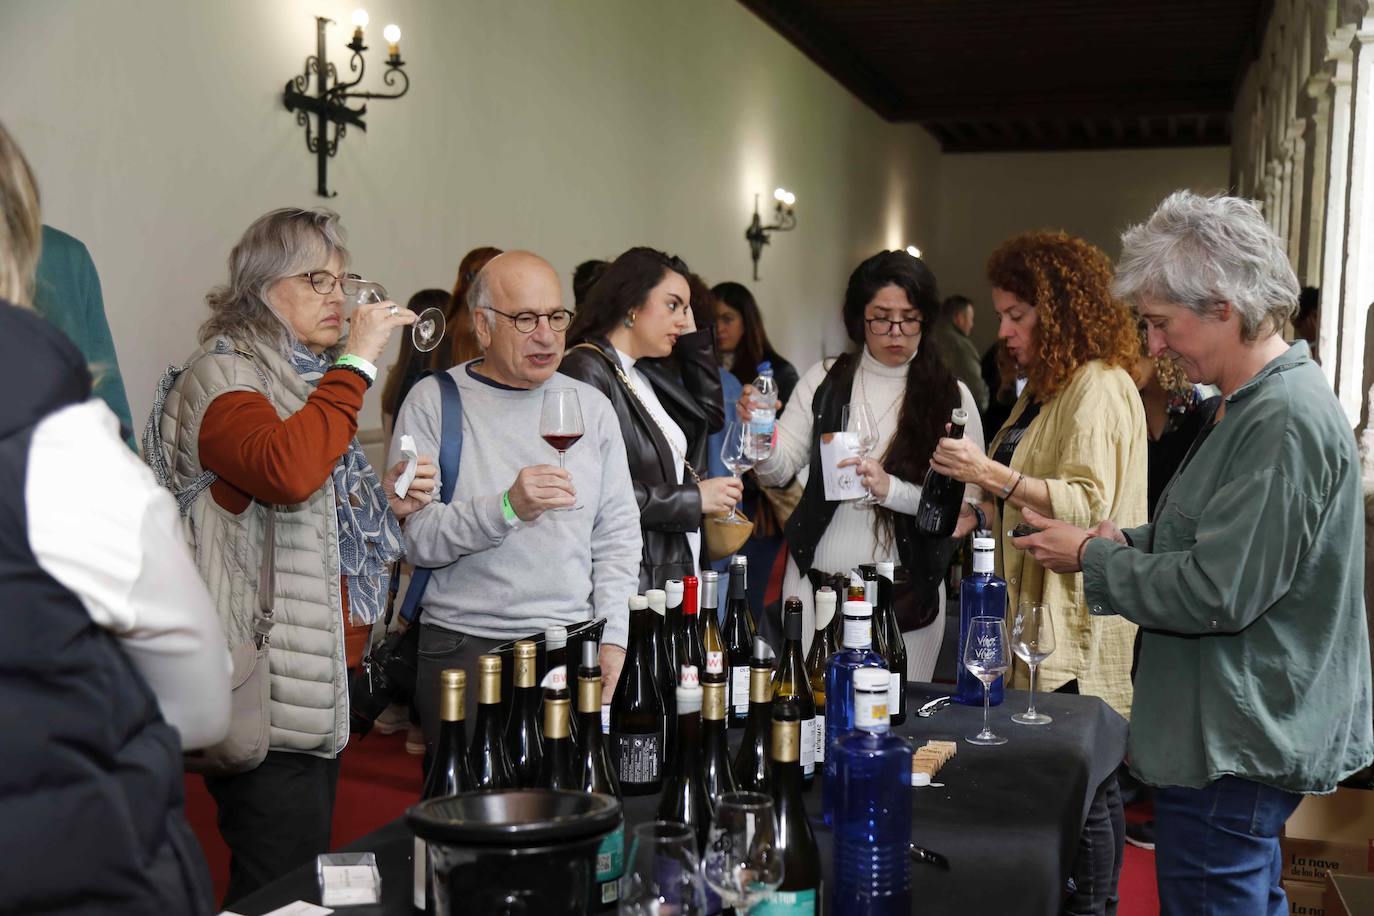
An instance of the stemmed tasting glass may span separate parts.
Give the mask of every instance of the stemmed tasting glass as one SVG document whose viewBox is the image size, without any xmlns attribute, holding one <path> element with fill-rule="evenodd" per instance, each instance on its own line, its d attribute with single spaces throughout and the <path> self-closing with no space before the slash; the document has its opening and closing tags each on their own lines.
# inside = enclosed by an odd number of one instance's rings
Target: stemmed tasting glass
<svg viewBox="0 0 1374 916">
<path fill-rule="evenodd" d="M 762 793 L 737 791 L 723 793 L 719 799 L 703 864 L 707 884 L 719 895 L 723 906 L 732 907 L 742 916 L 746 916 L 753 907 L 781 884 L 784 876 L 784 861 L 778 846 L 776 817 L 771 797 Z"/>
<path fill-rule="evenodd" d="M 866 402 L 858 401 L 843 406 L 841 421 L 842 430 L 853 434 L 857 453 L 861 457 L 867 457 L 876 446 L 878 441 L 877 426 L 870 408 Z M 850 503 L 854 509 L 865 510 L 879 503 L 869 490 L 864 496 Z"/>
<path fill-rule="evenodd" d="M 721 461 L 731 472 L 734 479 L 739 479 L 742 474 L 752 468 L 756 461 L 756 451 L 751 445 L 751 437 L 748 423 L 732 420 L 726 425 L 721 450 Z M 746 520 L 740 516 L 732 504 L 729 512 L 722 516 L 710 516 L 712 523 L 737 525 L 746 524 Z"/>
<path fill-rule="evenodd" d="M 703 916 L 706 911 L 706 898 L 697 851 L 695 831 L 678 822 L 655 821 L 635 826 L 633 831 L 629 856 L 630 865 L 621 881 L 620 898 L 618 909 L 619 916 L 657 916 L 670 913 L 682 916 Z"/>
<path fill-rule="evenodd" d="M 564 453 L 583 436 L 585 430 L 577 390 L 569 388 L 551 388 L 544 390 L 539 433 L 546 443 L 559 452 L 560 468 L 564 468 Z M 569 507 L 561 507 L 553 511 L 570 511 L 583 508 L 580 504 Z"/>
<path fill-rule="evenodd" d="M 443 310 L 435 307 L 430 307 L 419 313 L 411 331 L 411 339 L 415 348 L 422 352 L 428 352 L 437 347 L 445 332 L 446 322 Z M 363 280 L 354 281 L 355 292 L 350 295 L 346 287 L 344 291 L 355 307 L 368 304 L 385 301 L 389 298 L 385 289 L 380 283 Z"/>
<path fill-rule="evenodd" d="M 1013 620 L 1012 635 L 1012 646 L 1014 651 L 1030 668 L 1030 690 L 1028 711 L 1011 716 L 1013 722 L 1024 725 L 1046 725 L 1053 721 L 1051 716 L 1035 711 L 1035 693 L 1037 668 L 1056 648 L 1051 610 L 1048 604 L 1027 601 L 1019 604 Z"/>
<path fill-rule="evenodd" d="M 1005 621 L 1002 617 L 978 617 L 972 618 L 962 661 L 966 669 L 981 681 L 984 687 L 984 713 L 982 730 L 974 736 L 968 736 L 965 740 L 976 745 L 1004 745 L 1008 739 L 993 733 L 988 725 L 990 684 L 1010 668 L 1010 659 Z"/>
</svg>

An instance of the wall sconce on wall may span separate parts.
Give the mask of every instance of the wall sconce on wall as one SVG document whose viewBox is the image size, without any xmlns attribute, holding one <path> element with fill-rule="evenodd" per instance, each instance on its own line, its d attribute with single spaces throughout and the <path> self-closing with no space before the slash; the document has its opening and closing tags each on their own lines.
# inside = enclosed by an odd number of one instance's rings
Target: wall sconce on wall
<svg viewBox="0 0 1374 916">
<path fill-rule="evenodd" d="M 918 247 L 914 245 L 908 245 L 905 250 L 911 256 L 918 259 L 922 257 L 922 250 Z"/>
<path fill-rule="evenodd" d="M 758 281 L 758 263 L 761 256 L 763 246 L 769 243 L 769 232 L 789 231 L 795 228 L 797 223 L 793 208 L 796 198 L 795 194 L 780 187 L 774 191 L 775 207 L 774 224 L 766 226 L 762 225 L 758 204 L 758 195 L 755 196 L 755 210 L 751 223 L 746 230 L 745 236 L 749 243 L 753 265 L 753 280 Z"/>
<path fill-rule="evenodd" d="M 340 84 L 335 65 L 326 59 L 326 28 L 334 20 L 317 16 L 317 48 L 315 54 L 306 58 L 304 72 L 286 83 L 283 99 L 287 111 L 295 111 L 297 123 L 305 128 L 307 150 L 317 157 L 317 193 L 324 197 L 337 196 L 327 188 L 327 161 L 336 154 L 348 124 L 365 131 L 366 104 L 356 109 L 348 107 L 347 99 L 394 99 L 405 95 L 410 85 L 399 50 L 400 28 L 393 24 L 386 26 L 383 33 L 389 47 L 383 81 L 387 87 L 400 87 L 398 91 L 390 93 L 356 92 L 350 91 L 361 83 L 366 68 L 362 53 L 368 49 L 364 43 L 364 32 L 369 20 L 368 14 L 359 8 L 352 15 L 354 27 L 352 40 L 346 47 L 353 51 L 349 66 L 356 79 Z M 312 73 L 317 79 L 314 95 L 307 94 Z M 332 138 L 328 129 L 333 124 Z"/>
</svg>

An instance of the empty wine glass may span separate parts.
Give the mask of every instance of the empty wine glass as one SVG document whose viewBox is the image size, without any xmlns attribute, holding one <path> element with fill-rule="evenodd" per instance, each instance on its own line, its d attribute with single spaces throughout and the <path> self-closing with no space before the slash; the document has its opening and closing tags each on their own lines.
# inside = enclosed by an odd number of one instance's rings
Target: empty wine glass
<svg viewBox="0 0 1374 916">
<path fill-rule="evenodd" d="M 1025 725 L 1045 725 L 1053 721 L 1051 716 L 1035 711 L 1035 696 L 1037 668 L 1054 650 L 1056 646 L 1051 610 L 1048 604 L 1027 601 L 1019 604 L 1014 617 L 1011 637 L 1013 650 L 1028 666 L 1030 671 L 1030 689 L 1028 711 L 1011 716 L 1013 722 Z"/>
<path fill-rule="evenodd" d="M 979 616 L 971 619 L 962 661 L 966 669 L 982 682 L 984 689 L 984 713 L 982 730 L 974 736 L 968 736 L 965 740 L 976 745 L 1004 745 L 1008 739 L 993 733 L 989 726 L 989 690 L 991 683 L 1010 668 L 1010 658 L 1005 621 L 1002 617 L 987 617 Z"/>
<path fill-rule="evenodd" d="M 853 435 L 856 453 L 861 457 L 867 457 L 876 446 L 878 441 L 878 430 L 871 410 L 866 402 L 858 401 L 845 405 L 842 410 L 841 423 L 842 430 Z M 878 501 L 869 490 L 863 497 L 850 502 L 853 508 L 863 510 L 876 505 Z"/>
<path fill-rule="evenodd" d="M 443 310 L 435 307 L 430 307 L 419 313 L 411 331 L 411 342 L 418 351 L 427 352 L 436 348 L 445 333 L 446 321 Z M 385 301 L 389 298 L 385 289 L 380 283 L 358 279 L 356 283 L 356 291 L 348 297 L 355 307 L 368 304 Z M 401 307 L 395 306 L 398 311 Z"/>
<path fill-rule="evenodd" d="M 783 856 L 778 847 L 776 818 L 771 797 L 761 792 L 725 792 L 719 797 L 703 864 L 707 884 L 720 896 L 722 904 L 746 916 L 751 908 L 779 886 L 784 878 Z"/>
<path fill-rule="evenodd" d="M 629 858 L 630 866 L 622 877 L 618 913 L 622 916 L 662 916 L 669 913 L 678 916 L 702 916 L 706 911 L 706 897 L 701 875 L 695 832 L 682 823 L 669 821 L 655 821 L 637 826 L 633 829 Z"/>
<path fill-rule="evenodd" d="M 730 470 L 733 477 L 737 479 L 755 465 L 754 450 L 751 445 L 751 437 L 748 423 L 733 420 L 728 423 L 724 433 L 720 456 L 723 464 Z M 729 512 L 722 516 L 712 516 L 709 521 L 719 524 L 741 525 L 748 523 L 736 511 L 732 504 Z"/>
<path fill-rule="evenodd" d="M 584 435 L 584 426 L 577 390 L 569 388 L 550 388 L 545 390 L 542 403 L 539 435 L 552 447 L 559 452 L 560 469 L 564 467 L 564 453 Z M 569 511 L 581 509 L 581 504 L 570 507 L 560 507 L 552 511 Z"/>
</svg>

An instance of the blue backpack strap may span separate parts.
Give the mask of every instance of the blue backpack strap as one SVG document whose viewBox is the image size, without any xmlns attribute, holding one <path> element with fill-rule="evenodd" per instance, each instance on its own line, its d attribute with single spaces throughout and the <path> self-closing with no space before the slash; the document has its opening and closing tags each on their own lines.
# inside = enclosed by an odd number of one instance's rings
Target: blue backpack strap
<svg viewBox="0 0 1374 916">
<path fill-rule="evenodd" d="M 463 441 L 461 394 L 455 380 L 449 372 L 430 370 L 420 377 L 433 376 L 438 381 L 441 397 L 441 426 L 438 465 L 441 478 L 440 500 L 444 505 L 451 502 L 457 479 Z M 401 619 L 411 626 L 421 614 L 420 603 L 433 569 L 415 566 L 400 611 Z"/>
</svg>

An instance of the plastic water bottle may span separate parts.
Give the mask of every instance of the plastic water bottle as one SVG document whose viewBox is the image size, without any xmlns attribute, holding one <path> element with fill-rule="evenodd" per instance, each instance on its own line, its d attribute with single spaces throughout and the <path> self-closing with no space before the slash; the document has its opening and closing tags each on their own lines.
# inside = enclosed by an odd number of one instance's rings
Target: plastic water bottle
<svg viewBox="0 0 1374 916">
<path fill-rule="evenodd" d="M 866 600 L 845 601 L 842 611 L 844 622 L 841 648 L 830 657 L 825 673 L 826 696 L 825 724 L 826 736 L 825 758 L 822 773 L 822 809 L 825 823 L 832 824 L 836 774 L 830 751 L 835 742 L 854 727 L 854 714 L 852 682 L 855 670 L 867 668 L 880 669 L 888 677 L 882 658 L 872 647 L 872 605 Z"/>
<path fill-rule="evenodd" d="M 912 821 L 910 795 L 911 745 L 890 733 L 886 673 L 880 669 L 861 669 L 854 671 L 852 683 L 855 716 L 854 729 L 841 737 L 833 749 L 836 771 L 834 824 L 835 862 L 831 912 L 859 916 L 903 916 L 911 912 L 910 844 Z"/>
<path fill-rule="evenodd" d="M 752 383 L 751 406 L 749 429 L 751 440 L 751 450 L 756 460 L 767 457 L 771 452 L 776 419 L 776 407 L 778 388 L 770 362 L 765 360 L 758 365 L 756 377 Z"/>
<path fill-rule="evenodd" d="M 1005 618 L 1007 603 L 1007 583 L 993 572 L 995 541 L 990 537 L 977 537 L 973 538 L 973 572 L 962 580 L 960 587 L 960 622 L 957 661 L 957 677 L 954 701 L 966 705 L 981 706 L 983 702 L 983 684 L 963 666 L 963 654 L 972 618 L 980 616 Z M 998 705 L 1003 701 L 1004 677 L 998 677 L 989 688 L 989 705 Z"/>
</svg>

